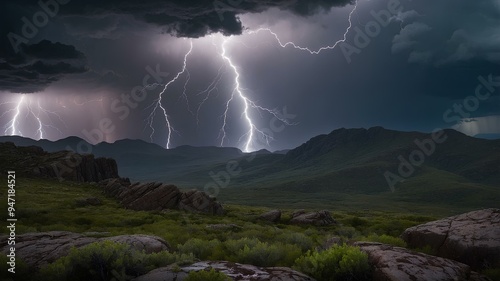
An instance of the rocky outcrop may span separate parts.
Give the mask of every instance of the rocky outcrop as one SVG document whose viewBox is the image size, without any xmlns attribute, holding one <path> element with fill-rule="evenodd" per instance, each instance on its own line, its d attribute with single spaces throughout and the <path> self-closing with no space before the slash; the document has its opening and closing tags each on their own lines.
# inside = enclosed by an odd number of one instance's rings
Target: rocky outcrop
<svg viewBox="0 0 500 281">
<path fill-rule="evenodd" d="M 306 224 L 318 226 L 325 226 L 332 225 L 336 224 L 336 222 L 332 217 L 329 211 L 324 210 L 322 211 L 306 213 L 304 210 L 298 210 L 293 213 L 290 222 L 294 224 Z"/>
<path fill-rule="evenodd" d="M 86 182 L 98 182 L 105 179 L 119 177 L 118 172 L 117 164 L 115 160 L 110 158 L 96 158 L 91 154 L 82 155 L 69 151 L 60 151 L 62 152 L 50 153 L 44 152 L 42 155 L 42 164 L 33 168 L 33 174 L 39 176 L 59 179 L 64 180 Z"/>
<path fill-rule="evenodd" d="M 176 186 L 153 182 L 151 183 L 136 183 L 132 184 L 126 179 L 121 179 L 117 178 L 102 181 L 98 184 L 103 187 L 105 194 L 112 197 L 117 198 L 124 207 L 135 210 L 156 210 L 175 209 L 198 213 L 203 213 L 216 215 L 220 215 L 224 214 L 224 210 L 221 204 L 203 192 L 196 190 L 181 192 Z"/>
<path fill-rule="evenodd" d="M 243 281 L 313 281 L 316 280 L 292 269 L 283 267 L 272 267 L 264 268 L 255 266 L 224 261 L 203 261 L 184 267 L 179 270 L 174 270 L 168 267 L 160 268 L 153 270 L 145 275 L 139 277 L 133 280 L 136 281 L 160 281 L 171 280 L 182 281 L 187 277 L 189 272 L 193 271 L 208 270 L 213 269 L 217 271 L 222 272 L 234 280 Z"/>
<path fill-rule="evenodd" d="M 81 234 L 61 231 L 53 231 L 51 232 L 29 233 L 16 236 L 16 256 L 23 260 L 29 266 L 35 269 L 38 269 L 43 266 L 69 254 L 71 247 L 79 248 L 94 242 L 106 240 L 110 240 L 121 243 L 125 243 L 140 251 L 144 250 L 149 253 L 164 251 L 169 251 L 171 248 L 167 242 L 159 237 L 146 235 L 125 235 L 102 238 L 89 237 Z M 0 239 L 2 242 L 2 252 L 7 253 L 9 247 L 6 242 L 8 237 L 3 235 Z"/>
<path fill-rule="evenodd" d="M 178 204 L 180 199 L 181 193 L 176 186 L 153 182 L 151 183 L 136 183 L 123 190 L 117 197 L 125 207 L 134 210 L 153 210 L 172 209 L 179 205 Z"/>
<path fill-rule="evenodd" d="M 12 167 L 20 174 L 26 176 L 33 176 L 51 178 L 62 180 L 85 182 L 97 182 L 105 179 L 118 177 L 118 170 L 116 160 L 108 158 L 96 158 L 91 154 L 80 154 L 70 151 L 62 151 L 51 153 L 45 151 L 41 148 L 36 146 L 18 147 L 9 141 L 5 143 L 0 143 L 0 149 L 7 159 L 13 160 Z"/>
<path fill-rule="evenodd" d="M 271 210 L 271 211 L 261 214 L 258 218 L 258 219 L 267 221 L 275 223 L 279 221 L 281 218 L 281 214 L 282 214 L 280 210 Z"/>
<path fill-rule="evenodd" d="M 223 215 L 224 211 L 220 203 L 216 202 L 217 201 L 204 192 L 197 190 L 190 190 L 181 194 L 181 198 L 178 207 L 178 209 L 192 212 L 196 212 L 207 213 L 217 215 Z"/>
<path fill-rule="evenodd" d="M 374 269 L 373 276 L 373 281 L 432 281 L 453 280 L 488 281 L 489 279 L 472 271 L 469 266 L 452 260 L 420 253 L 410 251 L 404 248 L 396 247 L 379 243 L 367 242 L 358 242 L 354 244 L 360 247 L 360 249 L 368 254 L 370 263 Z"/>
<path fill-rule="evenodd" d="M 452 259 L 470 265 L 473 269 L 478 269 L 485 266 L 496 267 L 500 267 L 500 209 L 485 209 L 471 212 L 427 223 L 406 229 L 402 235 L 403 240 L 405 240 L 409 247 L 418 248 L 429 246 L 435 251 L 438 256 Z"/>
</svg>

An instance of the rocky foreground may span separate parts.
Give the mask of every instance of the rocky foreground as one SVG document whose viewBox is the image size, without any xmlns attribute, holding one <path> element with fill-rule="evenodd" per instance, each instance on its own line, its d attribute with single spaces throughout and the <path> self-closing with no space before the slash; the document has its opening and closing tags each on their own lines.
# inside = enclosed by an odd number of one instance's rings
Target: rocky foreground
<svg viewBox="0 0 500 281">
<path fill-rule="evenodd" d="M 411 245 L 423 246 L 428 245 L 437 247 L 438 254 L 447 255 L 451 253 L 469 253 L 465 260 L 462 254 L 456 254 L 447 258 L 425 254 L 399 247 L 371 242 L 356 242 L 355 245 L 368 254 L 373 270 L 373 281 L 428 281 L 457 280 L 486 281 L 491 280 L 473 271 L 487 265 L 495 269 L 500 266 L 498 255 L 500 251 L 500 209 L 487 209 L 472 212 L 431 222 L 407 229 L 402 236 Z M 143 235 L 126 235 L 102 238 L 95 238 L 76 233 L 55 231 L 54 232 L 34 233 L 19 235 L 16 242 L 17 255 L 30 266 L 36 269 L 42 266 L 68 254 L 72 247 L 82 247 L 96 241 L 109 240 L 125 243 L 139 250 L 143 250 L 149 253 L 163 251 L 170 251 L 171 248 L 167 241 L 155 236 Z M 180 268 L 165 267 L 156 269 L 135 279 L 135 281 L 175 280 L 180 281 L 184 280 L 190 271 L 208 270 L 213 269 L 223 272 L 235 280 L 258 281 L 262 280 L 305 281 L 313 281 L 314 279 L 289 268 L 277 267 L 265 268 L 225 261 L 200 261 L 188 266 Z M 4 253 L 8 251 L 7 236 L 0 237 Z"/>
</svg>

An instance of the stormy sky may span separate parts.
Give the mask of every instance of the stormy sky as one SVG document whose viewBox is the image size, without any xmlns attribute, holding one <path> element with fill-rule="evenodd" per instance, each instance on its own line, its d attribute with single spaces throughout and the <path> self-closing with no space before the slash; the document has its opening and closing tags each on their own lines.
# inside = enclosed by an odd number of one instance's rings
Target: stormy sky
<svg viewBox="0 0 500 281">
<path fill-rule="evenodd" d="M 253 0 L 181 1 L 144 0 L 140 1 L 19 0 L 0 2 L 0 134 L 55 140 L 75 135 L 94 143 L 102 141 L 112 142 L 123 138 L 142 139 L 164 146 L 195 145 L 233 146 L 245 150 L 294 148 L 314 136 L 339 128 L 383 126 L 390 129 L 429 132 L 437 128 L 454 128 L 470 135 L 496 137 L 500 132 L 500 0 L 357 0 L 290 0 L 268 1 Z"/>
</svg>

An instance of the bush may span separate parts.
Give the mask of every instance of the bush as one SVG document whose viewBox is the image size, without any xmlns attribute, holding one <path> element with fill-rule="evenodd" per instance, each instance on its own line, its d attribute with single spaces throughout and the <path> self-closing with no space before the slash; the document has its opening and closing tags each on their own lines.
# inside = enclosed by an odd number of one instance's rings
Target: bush
<svg viewBox="0 0 500 281">
<path fill-rule="evenodd" d="M 41 269 L 39 279 L 46 280 L 98 280 L 102 281 L 113 280 L 129 280 L 133 278 L 146 273 L 155 268 L 168 265 L 177 262 L 189 263 L 195 259 L 192 255 L 182 255 L 165 252 L 150 254 L 133 249 L 128 244 L 118 243 L 111 241 L 102 241 L 93 243 L 81 248 L 72 248 L 69 255 L 61 258 L 53 263 L 46 266 Z"/>
<path fill-rule="evenodd" d="M 279 242 L 277 243 L 269 244 L 266 242 L 259 242 L 253 247 L 246 246 L 242 249 L 238 251 L 237 258 L 237 262 L 249 264 L 266 267 L 279 265 L 283 266 L 292 265 L 297 258 L 301 256 L 302 252 L 300 248 L 296 245 L 284 244 Z"/>
<path fill-rule="evenodd" d="M 306 252 L 307 250 L 311 250 L 315 245 L 314 241 L 309 237 L 306 235 L 302 233 L 293 232 L 291 233 L 284 233 L 278 236 L 276 240 L 287 244 L 291 244 L 296 245 L 300 247 L 302 251 Z"/>
<path fill-rule="evenodd" d="M 215 239 L 208 241 L 196 238 L 187 240 L 183 245 L 178 245 L 179 252 L 187 254 L 192 253 L 196 257 L 202 260 L 208 259 L 213 253 L 215 248 L 219 246 L 221 243 L 219 240 Z"/>
<path fill-rule="evenodd" d="M 184 281 L 229 281 L 233 280 L 228 277 L 228 276 L 221 272 L 216 271 L 213 269 L 209 270 L 211 271 L 200 270 L 202 271 L 191 271 L 188 276 Z"/>
<path fill-rule="evenodd" d="M 368 255 L 360 250 L 358 247 L 351 246 L 345 245 L 336 245 L 329 249 L 321 252 L 315 251 L 313 252 L 309 251 L 303 256 L 296 260 L 296 265 L 294 268 L 317 279 L 322 281 L 345 280 L 369 280 L 371 269 L 368 260 Z"/>
</svg>

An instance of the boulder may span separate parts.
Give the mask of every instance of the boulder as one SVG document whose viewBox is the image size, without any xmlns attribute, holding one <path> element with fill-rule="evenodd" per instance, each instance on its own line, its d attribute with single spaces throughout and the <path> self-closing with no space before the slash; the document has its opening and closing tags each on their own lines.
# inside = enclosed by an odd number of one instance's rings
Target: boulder
<svg viewBox="0 0 500 281">
<path fill-rule="evenodd" d="M 402 239 L 405 240 L 409 247 L 418 248 L 429 246 L 435 251 L 438 256 L 455 260 L 469 265 L 475 269 L 479 269 L 485 266 L 494 267 L 500 267 L 500 209 L 484 209 L 446 218 L 440 220 L 434 221 L 406 229 L 402 235 Z"/>
<path fill-rule="evenodd" d="M 190 190 L 182 193 L 178 207 L 181 210 L 198 213 L 204 213 L 218 215 L 223 215 L 224 211 L 222 205 L 213 198 L 204 192 L 197 190 Z"/>
<path fill-rule="evenodd" d="M 124 243 L 129 245 L 139 251 L 144 251 L 149 254 L 151 253 L 155 253 L 163 251 L 170 251 L 171 247 L 165 240 L 161 238 L 156 236 L 136 234 L 137 235 L 123 235 L 111 237 L 103 238 L 99 240 L 108 240 L 113 241 L 119 243 Z"/>
<path fill-rule="evenodd" d="M 292 214 L 292 218 L 290 222 L 294 224 L 306 224 L 320 226 L 326 226 L 336 224 L 336 222 L 332 217 L 329 211 L 324 210 L 322 211 L 306 213 L 301 211 L 302 212 L 295 212 Z"/>
<path fill-rule="evenodd" d="M 135 210 L 158 210 L 175 208 L 177 206 L 180 199 L 181 193 L 177 187 L 173 185 L 168 185 L 152 182 L 154 183 L 137 184 L 131 185 L 118 195 L 117 198 L 120 199 L 122 204 L 127 208 Z"/>
<path fill-rule="evenodd" d="M 279 210 L 272 210 L 270 211 L 260 215 L 258 218 L 259 219 L 275 223 L 279 221 L 281 218 L 281 211 Z"/>
<path fill-rule="evenodd" d="M 172 280 L 181 281 L 185 279 L 191 271 L 209 270 L 213 268 L 217 271 L 224 273 L 234 280 L 243 281 L 313 281 L 316 280 L 292 269 L 283 267 L 270 267 L 266 268 L 258 267 L 252 265 L 242 264 L 224 261 L 201 261 L 189 266 L 183 267 L 179 270 L 174 270 L 169 267 L 160 268 L 153 270 L 146 274 L 133 280 L 136 281 L 165 281 Z"/>
<path fill-rule="evenodd" d="M 75 247 L 79 248 L 94 242 L 106 240 L 110 240 L 122 243 L 126 243 L 141 251 L 143 250 L 149 253 L 164 251 L 168 251 L 171 249 L 168 243 L 159 237 L 146 235 L 124 235 L 112 237 L 100 238 L 89 237 L 81 234 L 62 231 L 50 231 L 52 232 L 29 233 L 18 235 L 16 237 L 16 257 L 20 258 L 29 266 L 35 269 L 38 269 L 43 266 L 69 254 L 71 248 Z M 10 246 L 7 243 L 7 236 L 1 236 L 0 240 L 6 242 L 2 242 L 2 252 L 6 254 Z"/>
<path fill-rule="evenodd" d="M 490 279 L 472 271 L 469 266 L 449 259 L 429 255 L 421 253 L 413 252 L 404 248 L 371 242 L 357 242 L 353 245 L 359 246 L 362 251 L 368 254 L 370 263 L 373 267 L 373 281 L 434 281 L 451 280 L 490 281 Z"/>
</svg>

